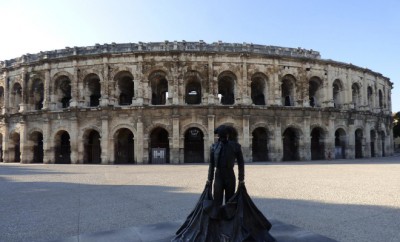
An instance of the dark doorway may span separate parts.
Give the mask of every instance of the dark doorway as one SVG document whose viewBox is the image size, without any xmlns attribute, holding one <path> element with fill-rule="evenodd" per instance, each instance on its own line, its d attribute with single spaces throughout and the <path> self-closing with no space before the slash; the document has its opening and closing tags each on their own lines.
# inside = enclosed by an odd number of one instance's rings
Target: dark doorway
<svg viewBox="0 0 400 242">
<path fill-rule="evenodd" d="M 43 134 L 39 132 L 34 132 L 32 135 L 32 140 L 34 144 L 33 147 L 33 158 L 32 163 L 43 163 Z"/>
<path fill-rule="evenodd" d="M 21 158 L 20 155 L 21 155 L 20 148 L 20 135 L 18 133 L 14 133 L 12 136 L 12 140 L 14 144 L 14 162 L 19 162 L 17 163 L 21 162 Z"/>
<path fill-rule="evenodd" d="M 226 76 L 222 76 L 218 81 L 218 94 L 222 95 L 221 96 L 221 104 L 226 105 L 233 105 L 235 101 L 234 92 L 235 82 L 234 78 L 229 75 L 224 75 Z"/>
<path fill-rule="evenodd" d="M 362 151 L 362 145 L 363 133 L 361 129 L 357 129 L 355 132 L 355 158 L 363 158 Z"/>
<path fill-rule="evenodd" d="M 201 102 L 201 85 L 199 81 L 193 80 L 186 85 L 185 98 L 185 102 L 188 104 L 200 104 Z"/>
<path fill-rule="evenodd" d="M 132 100 L 134 96 L 134 84 L 132 75 L 128 72 L 123 72 L 118 75 L 118 86 L 120 94 L 119 97 L 119 105 L 130 105 L 132 104 Z"/>
<path fill-rule="evenodd" d="M 94 130 L 91 130 L 88 135 L 85 139 L 84 142 L 85 145 L 84 150 L 85 148 L 84 157 L 84 163 L 97 164 L 101 163 L 101 151 L 100 136 L 98 132 Z"/>
<path fill-rule="evenodd" d="M 265 94 L 264 96 L 265 90 L 265 81 L 263 78 L 259 77 L 256 77 L 252 79 L 251 86 L 251 97 L 254 105 L 265 105 Z"/>
<path fill-rule="evenodd" d="M 168 82 L 165 77 L 161 76 L 156 76 L 155 78 L 151 80 L 152 96 L 152 105 L 165 105 L 167 100 L 168 84 Z"/>
<path fill-rule="evenodd" d="M 153 130 L 150 135 L 150 151 L 149 149 L 150 156 L 149 154 L 150 159 L 150 163 L 169 163 L 169 136 L 167 131 L 163 128 L 158 127 Z M 162 152 L 162 154 L 156 159 L 153 155 L 155 151 L 154 149 L 156 149 L 160 148 L 164 150 L 157 151 L 158 153 Z"/>
<path fill-rule="evenodd" d="M 115 164 L 133 164 L 135 163 L 134 156 L 134 136 L 132 132 L 128 129 L 126 128 L 121 128 L 123 129 L 119 129 L 116 133 L 115 150 Z"/>
<path fill-rule="evenodd" d="M 255 129 L 252 134 L 252 160 L 255 161 L 268 161 L 268 135 L 266 129 L 261 127 Z"/>
<path fill-rule="evenodd" d="M 337 129 L 335 133 L 335 159 L 345 159 L 345 150 L 346 138 L 346 134 L 344 130 L 340 128 L 341 129 Z"/>
<path fill-rule="evenodd" d="M 56 138 L 55 157 L 55 163 L 58 164 L 69 164 L 71 163 L 71 159 L 70 154 L 71 154 L 70 137 L 67 131 L 62 131 L 57 134 Z"/>
<path fill-rule="evenodd" d="M 325 159 L 325 150 L 324 143 L 323 130 L 319 128 L 314 128 L 311 133 L 311 159 L 314 160 L 321 160 Z"/>
<path fill-rule="evenodd" d="M 283 161 L 290 161 L 299 160 L 299 137 L 296 130 L 292 128 L 288 128 L 284 131 L 283 136 Z"/>
<path fill-rule="evenodd" d="M 204 139 L 203 141 L 204 136 L 202 131 L 200 129 L 196 128 L 191 128 L 186 131 L 185 135 L 184 146 L 184 162 L 187 163 L 204 163 Z"/>
</svg>

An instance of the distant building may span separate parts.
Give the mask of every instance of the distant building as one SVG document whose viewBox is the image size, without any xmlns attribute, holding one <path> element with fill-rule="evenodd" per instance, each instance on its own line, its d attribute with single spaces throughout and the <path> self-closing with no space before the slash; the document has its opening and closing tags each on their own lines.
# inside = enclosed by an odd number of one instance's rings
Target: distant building
<svg viewBox="0 0 400 242">
<path fill-rule="evenodd" d="M 69 48 L 26 55 L 0 63 L 0 103 L 2 110 L 0 117 L 1 160 L 5 162 L 40 163 L 174 163 L 209 162 L 209 146 L 214 142 L 214 128 L 222 124 L 231 125 L 235 131 L 231 136 L 240 141 L 246 161 L 276 161 L 354 158 L 393 155 L 393 137 L 391 127 L 391 95 L 392 83 L 379 73 L 352 65 L 330 60 L 321 59 L 318 51 L 248 44 L 189 42 L 165 42 L 161 43 L 111 44 Z"/>
</svg>

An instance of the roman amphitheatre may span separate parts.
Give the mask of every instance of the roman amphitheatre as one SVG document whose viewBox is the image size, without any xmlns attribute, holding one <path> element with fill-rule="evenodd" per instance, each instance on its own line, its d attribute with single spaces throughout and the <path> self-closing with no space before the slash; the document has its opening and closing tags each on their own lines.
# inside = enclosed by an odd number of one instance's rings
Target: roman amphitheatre
<svg viewBox="0 0 400 242">
<path fill-rule="evenodd" d="M 284 161 L 342 159 L 388 156 L 393 155 L 393 143 L 391 111 L 391 91 L 393 85 L 388 78 L 377 72 L 347 63 L 322 58 L 319 52 L 312 50 L 260 45 L 217 42 L 209 44 L 204 42 L 167 41 L 147 43 L 106 44 L 83 47 L 75 47 L 24 55 L 20 57 L 0 62 L 0 120 L 1 162 L 78 164 L 83 163 L 116 164 L 205 163 L 209 161 L 209 147 L 215 141 L 214 129 L 221 124 L 233 126 L 231 138 L 240 142 L 246 162 L 270 161 L 277 162 Z"/>
</svg>

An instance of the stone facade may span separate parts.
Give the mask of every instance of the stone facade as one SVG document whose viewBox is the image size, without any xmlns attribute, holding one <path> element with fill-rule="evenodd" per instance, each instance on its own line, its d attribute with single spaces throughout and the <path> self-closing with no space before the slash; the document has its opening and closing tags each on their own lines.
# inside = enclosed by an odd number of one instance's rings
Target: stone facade
<svg viewBox="0 0 400 242">
<path fill-rule="evenodd" d="M 392 83 L 379 73 L 349 64 L 321 59 L 318 51 L 248 44 L 189 42 L 166 42 L 159 43 L 110 44 L 71 48 L 25 55 L 19 58 L 0 62 L 0 104 L 2 109 L 0 117 L 1 158 L 2 162 L 87 163 L 165 163 L 209 162 L 209 147 L 214 141 L 213 129 L 222 123 L 233 126 L 236 133 L 231 135 L 241 143 L 246 161 L 273 161 L 354 158 L 391 155 L 393 151 L 391 108 L 391 95 Z"/>
</svg>

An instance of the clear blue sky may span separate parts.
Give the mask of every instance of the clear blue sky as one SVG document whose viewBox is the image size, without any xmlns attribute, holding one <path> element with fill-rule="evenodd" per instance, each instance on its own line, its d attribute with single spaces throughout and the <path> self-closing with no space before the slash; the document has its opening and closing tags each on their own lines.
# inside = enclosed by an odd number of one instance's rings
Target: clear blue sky
<svg viewBox="0 0 400 242">
<path fill-rule="evenodd" d="M 117 0 L 112 1 L 96 0 L 0 0 L 0 17 L 1 21 L 0 40 L 0 60 L 15 58 L 25 54 L 76 46 L 84 46 L 114 42 L 121 43 L 144 41 L 150 42 L 182 40 L 191 41 L 203 40 L 210 43 L 220 40 L 227 42 L 250 43 L 319 50 L 323 58 L 349 63 L 376 71 L 391 79 L 395 83 L 392 91 L 393 111 L 400 111 L 400 0 L 394 0 L 290 0 L 229 1 L 207 0 L 198 1 L 182 0 L 145 0 L 141 1 Z"/>
</svg>

